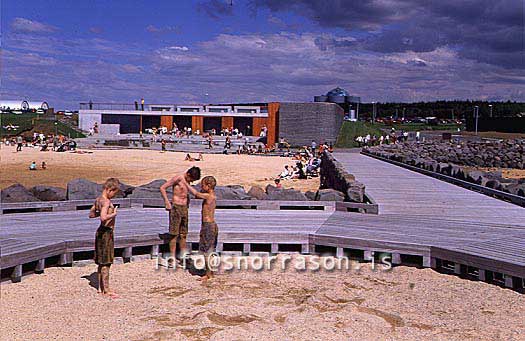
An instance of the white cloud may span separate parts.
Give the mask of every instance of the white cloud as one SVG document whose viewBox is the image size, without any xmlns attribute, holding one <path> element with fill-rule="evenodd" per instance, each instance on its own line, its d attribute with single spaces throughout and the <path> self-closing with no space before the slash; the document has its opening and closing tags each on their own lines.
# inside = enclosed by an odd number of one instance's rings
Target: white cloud
<svg viewBox="0 0 525 341">
<path fill-rule="evenodd" d="M 24 18 L 17 17 L 12 21 L 11 26 L 11 31 L 18 33 L 49 33 L 54 32 L 58 30 L 55 26 L 45 24 L 40 22 L 31 20 Z"/>
<path fill-rule="evenodd" d="M 185 46 L 172 46 L 170 47 L 167 48 L 171 50 L 185 51 L 189 51 L 189 48 Z"/>
</svg>

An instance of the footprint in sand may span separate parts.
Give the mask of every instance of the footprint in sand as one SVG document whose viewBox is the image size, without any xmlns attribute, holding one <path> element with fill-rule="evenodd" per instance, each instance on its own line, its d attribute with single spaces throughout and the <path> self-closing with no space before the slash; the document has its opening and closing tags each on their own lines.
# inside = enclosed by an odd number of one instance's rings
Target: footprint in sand
<svg viewBox="0 0 525 341">
<path fill-rule="evenodd" d="M 358 306 L 357 309 L 360 312 L 367 314 L 376 316 L 381 318 L 391 326 L 392 330 L 395 330 L 396 327 L 402 327 L 406 326 L 404 321 L 400 316 L 382 311 L 377 309 L 360 306 Z"/>
<path fill-rule="evenodd" d="M 250 323 L 254 321 L 260 321 L 261 319 L 259 316 L 250 314 L 248 315 L 241 315 L 231 316 L 219 314 L 215 312 L 211 312 L 207 314 L 207 318 L 213 323 L 223 326 L 236 326 L 242 324 Z"/>
<path fill-rule="evenodd" d="M 186 289 L 178 287 L 162 287 L 160 288 L 154 288 L 148 291 L 149 294 L 160 294 L 164 296 L 171 297 L 173 297 L 172 298 L 181 296 L 190 291 L 192 290 L 190 289 Z"/>
<path fill-rule="evenodd" d="M 216 302 L 212 299 L 205 299 L 192 303 L 193 306 L 204 306 L 214 302 Z"/>
<path fill-rule="evenodd" d="M 182 316 L 176 319 L 172 319 L 168 316 L 164 315 L 156 316 L 152 316 L 142 320 L 152 320 L 163 326 L 170 327 L 178 327 L 191 325 L 195 324 L 195 319 L 206 312 L 202 311 L 197 313 L 192 316 Z"/>
<path fill-rule="evenodd" d="M 214 334 L 218 332 L 224 330 L 220 328 L 210 327 L 202 327 L 204 328 L 194 329 L 184 329 L 178 330 L 185 336 L 193 340 L 207 340 Z"/>
</svg>

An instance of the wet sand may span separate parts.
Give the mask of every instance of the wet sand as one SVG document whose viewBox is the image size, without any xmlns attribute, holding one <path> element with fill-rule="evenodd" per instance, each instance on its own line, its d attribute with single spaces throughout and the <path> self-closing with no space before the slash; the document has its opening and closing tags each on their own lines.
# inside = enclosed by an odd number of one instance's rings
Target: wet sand
<svg viewBox="0 0 525 341">
<path fill-rule="evenodd" d="M 387 272 L 370 270 L 370 265 L 366 265 L 360 272 L 285 272 L 277 271 L 220 273 L 213 281 L 205 286 L 187 272 L 161 269 L 155 271 L 155 260 L 113 265 L 111 272 L 111 285 L 121 295 L 117 300 L 98 295 L 94 286 L 96 266 L 46 269 L 45 274 L 25 277 L 21 283 L 1 285 L 0 332 L 2 340 L 52 339 L 165 340 L 249 340 L 303 340 L 312 339 L 335 340 L 523 340 L 525 336 L 525 295 L 484 283 L 465 280 L 454 276 L 440 274 L 430 269 L 399 267 Z"/>
<path fill-rule="evenodd" d="M 108 177 L 116 177 L 125 183 L 136 186 L 147 183 L 156 179 L 167 179 L 184 171 L 193 165 L 200 166 L 203 176 L 212 175 L 216 177 L 219 185 L 243 185 L 247 191 L 255 184 L 264 188 L 267 184 L 273 184 L 273 179 L 284 169 L 284 165 L 292 165 L 296 162 L 290 158 L 262 156 L 209 154 L 204 154 L 204 161 L 198 162 L 192 162 L 184 161 L 186 153 L 139 150 L 86 150 L 84 154 L 66 152 L 62 153 L 52 152 L 40 152 L 36 149 L 30 148 L 24 148 L 22 152 L 16 153 L 16 147 L 7 147 L 3 145 L 0 149 L 1 171 L 0 188 L 4 188 L 15 183 L 20 183 L 27 187 L 38 185 L 49 185 L 65 188 L 68 181 L 77 178 L 84 178 L 101 183 Z M 293 188 L 304 191 L 311 190 L 317 190 L 319 186 L 319 178 L 304 180 L 287 180 L 282 182 L 285 188 Z M 37 163 L 39 170 L 35 171 L 28 171 L 29 164 L 33 161 Z M 46 162 L 48 168 L 44 170 L 39 169 L 42 161 Z M 192 154 L 195 158 L 198 154 Z"/>
</svg>

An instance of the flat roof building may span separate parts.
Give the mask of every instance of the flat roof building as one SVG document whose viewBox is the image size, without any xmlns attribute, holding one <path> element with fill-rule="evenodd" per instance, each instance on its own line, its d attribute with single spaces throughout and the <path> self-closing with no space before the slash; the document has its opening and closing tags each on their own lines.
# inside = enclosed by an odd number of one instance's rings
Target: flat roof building
<svg viewBox="0 0 525 341">
<path fill-rule="evenodd" d="M 334 103 L 297 103 L 275 102 L 247 104 L 193 105 L 157 104 L 131 104 L 97 103 L 81 103 L 79 113 L 79 128 L 88 132 L 97 122 L 100 132 L 107 134 L 122 134 L 143 132 L 154 127 L 166 127 L 170 131 L 175 123 L 179 129 L 191 128 L 193 132 L 209 132 L 213 130 L 219 132 L 225 128 L 236 128 L 246 136 L 259 136 L 262 129 L 266 129 L 267 143 L 272 147 L 282 139 L 294 146 L 309 145 L 313 139 L 318 142 L 335 143 L 344 117 L 344 110 L 338 105 Z"/>
</svg>

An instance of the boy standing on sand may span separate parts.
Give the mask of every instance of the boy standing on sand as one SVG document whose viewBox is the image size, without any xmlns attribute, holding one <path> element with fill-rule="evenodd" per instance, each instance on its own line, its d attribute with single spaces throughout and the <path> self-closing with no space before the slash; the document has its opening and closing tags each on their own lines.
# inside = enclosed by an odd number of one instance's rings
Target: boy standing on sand
<svg viewBox="0 0 525 341">
<path fill-rule="evenodd" d="M 193 187 L 186 183 L 187 188 L 196 198 L 203 199 L 202 208 L 202 223 L 200 233 L 199 248 L 199 252 L 203 253 L 205 258 L 206 273 L 202 280 L 205 282 L 214 276 L 208 263 L 210 254 L 215 251 L 218 235 L 218 227 L 215 221 L 214 215 L 216 206 L 216 196 L 214 191 L 216 184 L 216 179 L 212 176 L 205 176 L 201 182 L 201 192 L 197 192 Z"/>
<path fill-rule="evenodd" d="M 160 191 L 165 203 L 166 210 L 169 211 L 169 232 L 170 238 L 169 245 L 171 256 L 176 257 L 177 242 L 178 242 L 180 251 L 183 256 L 186 254 L 186 239 L 188 231 L 188 216 L 189 198 L 188 191 L 186 184 L 200 179 L 200 168 L 194 166 L 184 173 L 185 174 L 178 175 L 169 180 L 160 187 Z M 173 191 L 172 203 L 169 201 L 166 190 L 171 186 Z"/>
<path fill-rule="evenodd" d="M 109 271 L 114 259 L 114 238 L 115 218 L 117 214 L 117 208 L 112 204 L 111 199 L 118 193 L 120 184 L 118 179 L 114 178 L 110 178 L 104 183 L 102 195 L 97 198 L 94 204 L 90 209 L 89 218 L 93 218 L 100 217 L 100 225 L 96 232 L 95 241 L 95 247 L 94 258 L 95 262 L 98 266 L 98 274 L 99 292 L 110 297 L 116 297 L 116 295 L 110 291 L 109 282 Z"/>
</svg>

